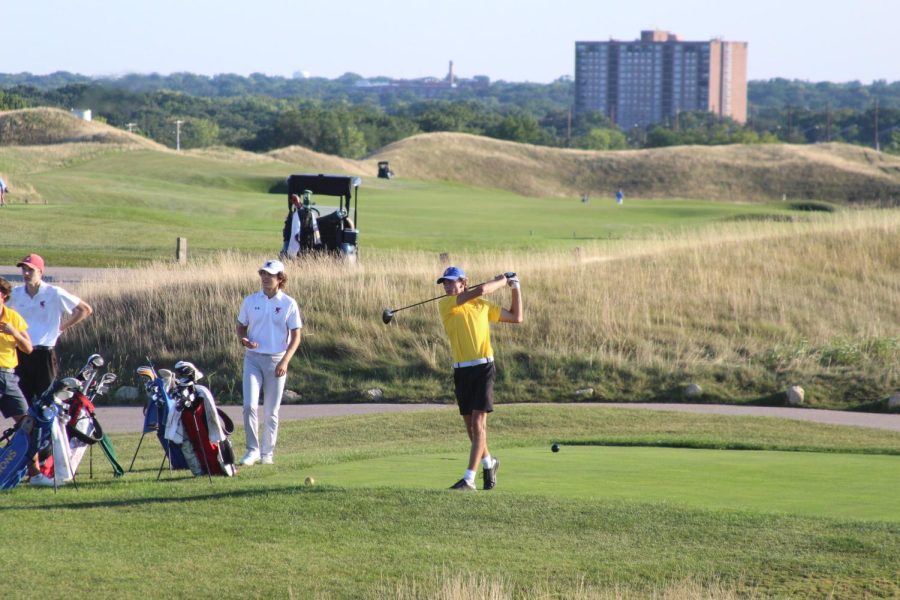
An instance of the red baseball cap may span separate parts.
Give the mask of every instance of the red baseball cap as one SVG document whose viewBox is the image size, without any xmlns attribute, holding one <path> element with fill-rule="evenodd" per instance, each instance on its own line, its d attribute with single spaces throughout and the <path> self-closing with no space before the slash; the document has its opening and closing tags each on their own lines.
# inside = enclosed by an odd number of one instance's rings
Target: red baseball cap
<svg viewBox="0 0 900 600">
<path fill-rule="evenodd" d="M 33 269 L 41 271 L 43 274 L 45 265 L 43 258 L 36 254 L 30 254 L 18 262 L 16 266 L 19 267 L 26 265 Z"/>
</svg>

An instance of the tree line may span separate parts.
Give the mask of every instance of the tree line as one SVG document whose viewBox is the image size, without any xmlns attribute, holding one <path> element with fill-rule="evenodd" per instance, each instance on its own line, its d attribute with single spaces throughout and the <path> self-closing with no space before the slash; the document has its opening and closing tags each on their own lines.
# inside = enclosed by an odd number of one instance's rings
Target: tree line
<svg viewBox="0 0 900 600">
<path fill-rule="evenodd" d="M 574 88 L 571 78 L 563 77 L 550 84 L 487 82 L 453 88 L 377 85 L 352 73 L 336 79 L 224 75 L 209 77 L 184 73 L 169 75 L 131 75 L 114 79 L 93 79 L 64 72 L 43 76 L 0 74 L 0 109 L 8 110 L 30 106 L 53 106 L 63 108 L 91 108 L 96 118 L 123 129 L 128 129 L 171 147 L 175 147 L 175 120 L 182 120 L 181 147 L 188 148 L 225 145 L 258 152 L 296 144 L 321 152 L 352 158 L 360 158 L 392 142 L 419 133 L 440 131 L 463 132 L 511 141 L 548 146 L 600 150 L 698 144 L 811 143 L 837 141 L 869 146 L 900 154 L 900 83 L 813 83 L 778 79 L 749 82 L 749 118 L 746 124 L 700 112 L 683 113 L 665 123 L 622 132 L 603 113 L 571 113 Z"/>
</svg>

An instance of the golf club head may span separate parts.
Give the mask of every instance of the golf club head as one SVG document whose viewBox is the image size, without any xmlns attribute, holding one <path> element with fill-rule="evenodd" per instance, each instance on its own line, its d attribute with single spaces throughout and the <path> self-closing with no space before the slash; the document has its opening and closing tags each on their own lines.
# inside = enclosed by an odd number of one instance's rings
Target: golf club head
<svg viewBox="0 0 900 600">
<path fill-rule="evenodd" d="M 136 369 L 136 374 L 141 377 L 143 377 L 151 381 L 156 379 L 156 373 L 152 367 L 148 366 L 141 366 Z"/>
<path fill-rule="evenodd" d="M 63 389 L 72 390 L 79 389 L 82 383 L 77 379 L 73 377 L 66 377 L 60 380 L 60 387 Z"/>
<path fill-rule="evenodd" d="M 164 387 L 167 392 L 170 392 L 174 388 L 175 382 L 175 374 L 171 370 L 167 369 L 160 369 L 159 374 L 160 379 L 163 381 Z"/>
<path fill-rule="evenodd" d="M 88 363 L 92 365 L 95 368 L 99 368 L 105 365 L 105 361 L 101 355 L 97 354 L 92 354 L 88 359 Z"/>
<path fill-rule="evenodd" d="M 81 382 L 73 377 L 64 377 L 53 384 L 52 388 L 53 390 L 52 396 L 54 401 L 59 402 L 64 402 L 69 399 L 74 395 L 76 390 L 81 388 Z"/>
<path fill-rule="evenodd" d="M 394 316 L 394 311 L 393 311 L 389 309 L 384 309 L 382 316 L 383 323 L 388 324 L 391 322 Z"/>
<path fill-rule="evenodd" d="M 98 385 L 102 385 L 109 386 L 117 380 L 117 377 L 115 373 L 107 372 L 101 377 Z"/>
</svg>

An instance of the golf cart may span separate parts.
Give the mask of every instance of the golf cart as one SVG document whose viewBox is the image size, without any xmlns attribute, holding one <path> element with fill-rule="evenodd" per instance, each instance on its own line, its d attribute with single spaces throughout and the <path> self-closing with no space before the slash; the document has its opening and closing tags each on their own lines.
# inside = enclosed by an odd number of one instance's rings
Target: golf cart
<svg viewBox="0 0 900 600">
<path fill-rule="evenodd" d="M 358 252 L 358 231 L 355 225 L 357 216 L 358 188 L 361 182 L 359 177 L 317 174 L 294 174 L 287 178 L 288 196 L 288 214 L 284 224 L 282 257 L 289 258 L 313 254 L 330 255 L 355 263 Z M 338 197 L 337 207 L 316 207 L 315 196 L 327 196 Z M 350 218 L 351 197 L 354 201 L 353 218 Z M 331 212 L 321 213 L 332 208 Z"/>
<path fill-rule="evenodd" d="M 378 178 L 391 179 L 394 175 L 393 171 L 391 170 L 389 165 L 389 161 L 378 161 Z"/>
</svg>

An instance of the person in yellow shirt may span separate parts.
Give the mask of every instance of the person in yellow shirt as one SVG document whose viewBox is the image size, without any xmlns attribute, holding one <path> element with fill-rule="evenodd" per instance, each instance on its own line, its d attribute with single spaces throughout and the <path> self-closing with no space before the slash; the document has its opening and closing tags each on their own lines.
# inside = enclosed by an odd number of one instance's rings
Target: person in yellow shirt
<svg viewBox="0 0 900 600">
<path fill-rule="evenodd" d="M 17 423 L 26 416 L 28 408 L 26 400 L 19 387 L 18 380 L 15 370 L 18 363 L 17 349 L 28 355 L 32 350 L 32 344 L 27 329 L 27 323 L 16 311 L 8 307 L 6 303 L 11 294 L 12 286 L 6 279 L 0 277 L 0 413 L 6 418 L 11 418 Z M 29 468 L 29 474 L 34 475 L 39 471 L 36 454 Z"/>
<path fill-rule="evenodd" d="M 471 444 L 468 467 L 463 477 L 449 489 L 468 491 L 476 491 L 475 478 L 480 461 L 483 472 L 483 489 L 493 489 L 496 485 L 499 460 L 490 454 L 487 444 L 487 415 L 493 411 L 493 390 L 495 378 L 495 368 L 490 336 L 490 322 L 522 323 L 524 315 L 519 279 L 512 273 L 502 274 L 485 283 L 469 288 L 467 276 L 461 268 L 450 266 L 436 282 L 443 285 L 446 296 L 438 302 L 439 313 L 450 343 L 453 359 L 455 395 Z M 508 310 L 483 298 L 505 286 L 511 287 L 511 304 Z"/>
</svg>

